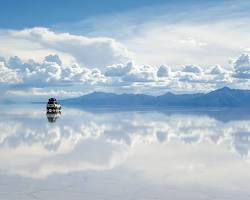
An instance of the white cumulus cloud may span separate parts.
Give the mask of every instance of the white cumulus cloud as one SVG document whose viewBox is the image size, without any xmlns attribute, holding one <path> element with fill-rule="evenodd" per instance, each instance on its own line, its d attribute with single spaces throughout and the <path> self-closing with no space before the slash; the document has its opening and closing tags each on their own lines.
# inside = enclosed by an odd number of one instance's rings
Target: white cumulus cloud
<svg viewBox="0 0 250 200">
<path fill-rule="evenodd" d="M 160 77 L 167 77 L 171 75 L 171 68 L 163 65 L 161 65 L 158 70 L 157 72 L 157 76 Z"/>
<path fill-rule="evenodd" d="M 0 84 L 11 84 L 20 83 L 21 80 L 20 79 L 18 76 L 16 71 L 11 69 L 7 67 L 6 68 L 5 62 L 0 62 Z"/>
<path fill-rule="evenodd" d="M 134 66 L 135 65 L 131 62 L 128 63 L 124 65 L 125 64 L 120 64 L 116 65 L 108 66 L 105 73 L 106 76 L 115 77 L 123 76 L 127 74 L 131 71 Z"/>
<path fill-rule="evenodd" d="M 183 70 L 183 72 L 197 73 L 201 73 L 202 71 L 202 69 L 198 66 L 190 65 L 186 65 Z"/>
<path fill-rule="evenodd" d="M 11 37 L 19 39 L 24 39 L 29 41 L 33 43 L 37 43 L 46 49 L 50 49 L 54 50 L 68 54 L 74 58 L 80 63 L 90 68 L 106 66 L 124 62 L 130 60 L 131 55 L 124 45 L 115 40 L 111 38 L 99 37 L 88 37 L 66 33 L 57 33 L 52 31 L 47 28 L 39 27 L 34 28 L 14 31 L 9 31 Z"/>
<path fill-rule="evenodd" d="M 234 64 L 235 72 L 234 76 L 238 78 L 243 78 L 250 79 L 250 58 L 248 54 L 242 54 L 235 62 Z"/>
</svg>

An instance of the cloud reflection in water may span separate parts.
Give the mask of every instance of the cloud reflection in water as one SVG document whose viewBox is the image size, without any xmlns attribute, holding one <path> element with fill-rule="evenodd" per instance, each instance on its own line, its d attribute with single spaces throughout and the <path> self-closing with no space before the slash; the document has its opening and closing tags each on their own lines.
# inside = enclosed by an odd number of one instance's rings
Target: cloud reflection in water
<svg viewBox="0 0 250 200">
<path fill-rule="evenodd" d="M 54 123 L 48 123 L 45 113 L 37 111 L 41 108 L 32 107 L 27 110 L 13 107 L 9 112 L 3 109 L 0 124 L 0 165 L 1 173 L 8 174 L 16 174 L 27 177 L 42 178 L 57 173 L 67 173 L 76 171 L 91 170 L 104 170 L 111 169 L 117 166 L 127 165 L 126 161 L 135 155 L 137 150 L 141 146 L 145 146 L 145 152 L 153 147 L 152 152 L 161 149 L 161 152 L 155 152 L 156 157 L 160 157 L 165 154 L 164 148 L 181 148 L 196 149 L 198 145 L 202 146 L 203 150 L 209 151 L 212 147 L 226 150 L 231 155 L 239 156 L 244 160 L 248 160 L 250 145 L 250 119 L 247 115 L 244 119 L 237 120 L 237 118 L 225 121 L 214 118 L 212 114 L 202 113 L 176 112 L 140 111 L 114 111 L 90 112 L 73 109 L 65 109 L 60 118 Z M 206 165 L 197 161 L 195 164 L 190 163 L 184 167 L 190 170 L 201 169 Z M 178 164 L 174 168 L 181 169 L 185 166 Z M 150 152 L 147 162 L 154 157 Z M 224 115 L 228 118 L 228 114 Z M 176 153 L 180 150 L 176 149 Z M 18 114 L 15 114 L 15 109 Z"/>
</svg>

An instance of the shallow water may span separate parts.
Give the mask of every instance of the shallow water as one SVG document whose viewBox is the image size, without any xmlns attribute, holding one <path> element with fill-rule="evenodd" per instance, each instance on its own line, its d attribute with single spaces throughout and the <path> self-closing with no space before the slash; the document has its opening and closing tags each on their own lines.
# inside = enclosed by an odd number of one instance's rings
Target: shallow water
<svg viewBox="0 0 250 200">
<path fill-rule="evenodd" d="M 1 106 L 0 111 L 0 199 L 8 200 L 13 199 L 42 199 L 46 200 L 83 199 L 136 199 L 198 199 L 250 199 L 250 161 L 249 157 L 250 141 L 250 112 L 242 110 L 215 109 L 203 110 L 184 109 L 150 110 L 146 109 L 134 110 L 118 110 L 106 109 L 84 110 L 65 108 L 60 116 L 47 116 L 42 105 L 25 105 L 20 106 Z"/>
</svg>

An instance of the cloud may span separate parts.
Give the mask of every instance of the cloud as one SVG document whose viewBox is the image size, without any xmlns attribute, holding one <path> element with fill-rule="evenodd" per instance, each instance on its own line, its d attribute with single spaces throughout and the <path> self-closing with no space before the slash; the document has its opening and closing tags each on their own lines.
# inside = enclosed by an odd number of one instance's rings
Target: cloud
<svg viewBox="0 0 250 200">
<path fill-rule="evenodd" d="M 216 75 L 217 74 L 221 74 L 225 73 L 225 69 L 224 69 L 219 65 L 215 65 L 210 72 L 210 74 L 212 74 Z"/>
<path fill-rule="evenodd" d="M 0 47 L 0 51 L 2 66 L 2 75 L 1 80 L 2 84 L 11 85 L 10 91 L 26 91 L 33 88 L 42 88 L 49 87 L 54 91 L 58 90 L 52 87 L 61 87 L 59 90 L 70 91 L 62 87 L 73 88 L 72 91 L 83 90 L 90 92 L 94 90 L 100 90 L 108 92 L 116 92 L 160 94 L 170 91 L 177 92 L 191 92 L 198 91 L 202 92 L 212 90 L 227 85 L 231 87 L 246 88 L 250 86 L 249 77 L 249 57 L 245 53 L 234 61 L 231 66 L 228 62 L 230 56 L 225 59 L 226 65 L 210 65 L 204 58 L 200 57 L 200 52 L 207 48 L 211 49 L 213 45 L 217 50 L 216 41 L 224 42 L 223 38 L 218 41 L 213 38 L 213 42 L 204 40 L 207 35 L 207 25 L 201 26 L 198 24 L 189 25 L 184 23 L 179 25 L 170 24 L 164 25 L 159 29 L 160 20 L 151 24 L 139 24 L 138 35 L 131 34 L 129 39 L 120 38 L 119 41 L 108 37 L 89 37 L 67 33 L 55 32 L 47 28 L 38 27 L 34 28 L 19 30 L 0 30 L 0 41 L 7 43 Z M 146 59 L 141 59 L 139 54 L 135 48 L 141 48 L 140 45 L 149 45 L 150 49 L 143 47 L 140 51 Z M 193 34 L 191 38 L 189 35 L 193 33 L 192 26 L 194 26 L 204 34 Z M 194 60 L 186 59 L 187 55 L 185 51 L 193 55 L 187 58 L 199 58 L 199 63 Z M 157 64 L 150 64 L 155 54 L 157 51 Z M 12 45 L 7 45 L 12 41 L 16 44 L 14 50 Z M 178 56 L 174 52 L 176 47 L 180 50 Z M 165 51 L 165 47 L 174 51 Z M 215 58 L 210 60 L 219 63 Z M 177 62 L 172 62 L 171 59 L 175 59 Z M 179 61 L 185 64 L 178 65 Z M 164 34 L 171 35 L 167 38 Z M 151 61 L 145 62 L 150 57 Z M 165 43 L 165 39 L 170 40 Z M 162 65 L 162 63 L 167 63 L 167 65 Z M 163 54 L 164 60 L 161 59 Z M 211 39 L 211 35 L 207 36 Z"/>
<path fill-rule="evenodd" d="M 158 70 L 157 72 L 157 76 L 160 77 L 167 77 L 171 75 L 171 68 L 163 65 L 161 65 Z"/>
<path fill-rule="evenodd" d="M 5 85 L 13 84 L 17 84 L 21 82 L 21 80 L 18 76 L 17 72 L 15 70 L 9 69 L 10 68 L 6 67 L 5 62 L 0 62 L 0 84 L 7 84 Z"/>
<path fill-rule="evenodd" d="M 64 64 L 60 56 L 56 54 L 49 54 L 41 61 L 36 61 L 33 59 L 24 60 L 17 56 L 10 57 L 9 59 L 2 58 L 0 72 L 2 75 L 0 81 L 2 85 L 8 85 L 12 87 L 5 94 L 9 96 L 19 96 L 24 97 L 25 92 L 29 95 L 36 97 L 44 95 L 44 97 L 49 95 L 56 96 L 60 94 L 62 98 L 79 95 L 84 93 L 93 91 L 95 89 L 110 92 L 117 92 L 157 94 L 158 95 L 168 91 L 179 92 L 192 92 L 197 91 L 201 92 L 208 91 L 222 87 L 226 85 L 233 87 L 246 88 L 250 83 L 247 78 L 249 61 L 249 56 L 246 54 L 240 55 L 235 61 L 232 68 L 226 69 L 218 65 L 207 68 L 194 65 L 187 65 L 180 69 L 176 69 L 172 70 L 172 67 L 161 65 L 160 67 L 145 65 L 139 65 L 133 62 L 129 62 L 124 64 L 119 64 L 107 66 L 103 66 L 101 70 L 97 68 L 92 68 L 82 67 L 79 63 Z M 70 93 L 69 90 L 74 91 L 81 91 L 80 93 L 74 92 Z M 50 88 L 47 93 L 43 89 Z"/>
<path fill-rule="evenodd" d="M 130 72 L 123 77 L 123 80 L 129 82 L 152 82 L 156 81 L 156 68 L 147 65 L 143 65 L 143 66 L 136 67 Z"/>
<path fill-rule="evenodd" d="M 47 62 L 54 62 L 61 66 L 62 66 L 62 62 L 58 55 L 49 55 L 47 56 L 46 56 L 44 60 Z"/>
<path fill-rule="evenodd" d="M 198 74 L 202 72 L 202 69 L 198 66 L 190 65 L 186 65 L 183 69 L 182 71 L 184 72 L 197 73 L 198 73 Z"/>
<path fill-rule="evenodd" d="M 134 66 L 135 65 L 131 62 L 128 63 L 124 65 L 125 64 L 121 64 L 110 66 L 109 65 L 106 69 L 105 76 L 112 77 L 118 77 L 123 76 L 127 74 L 131 71 Z"/>
<path fill-rule="evenodd" d="M 173 70 L 185 65 L 190 64 L 207 67 L 219 64 L 225 68 L 229 67 L 228 62 L 230 59 L 250 49 L 249 48 L 250 38 L 248 37 L 250 30 L 248 26 L 249 22 L 249 13 L 246 12 L 249 5 L 242 1 L 237 3 L 229 2 L 221 2 L 215 5 L 214 3 L 208 4 L 200 4 L 195 6 L 192 4 L 184 6 L 177 5 L 173 5 L 174 9 L 164 5 L 157 8 L 153 7 L 124 12 L 115 15 L 113 14 L 84 20 L 75 25 L 74 27 L 65 25 L 63 30 L 73 30 L 81 32 L 84 26 L 88 25 L 88 33 L 91 35 L 103 35 L 113 37 L 125 44 L 128 49 L 133 52 L 136 63 L 141 65 L 144 64 L 155 66 L 159 66 L 165 63 L 170 66 Z"/>
<path fill-rule="evenodd" d="M 39 87 L 64 86 L 70 86 L 70 84 L 79 83 L 77 84 L 86 83 L 90 84 L 102 81 L 104 77 L 98 69 L 90 69 L 81 67 L 76 63 L 69 65 L 63 65 L 62 61 L 58 55 L 47 55 L 41 63 L 35 61 L 31 59 L 26 62 L 20 58 L 16 56 L 14 57 L 10 57 L 7 63 L 7 67 L 2 61 L 2 71 L 3 69 L 6 77 L 11 75 L 15 75 L 20 81 L 16 82 L 5 80 L 10 84 L 15 84 L 21 87 Z"/>
<path fill-rule="evenodd" d="M 34 28 L 21 30 L 19 31 L 9 31 L 11 37 L 18 39 L 24 39 L 29 41 L 33 43 L 37 43 L 46 49 L 50 49 L 65 53 L 75 58 L 77 62 L 89 68 L 101 68 L 104 66 L 116 64 L 125 62 L 131 59 L 130 52 L 126 48 L 126 47 L 117 41 L 111 38 L 99 37 L 88 37 L 70 34 L 68 33 L 57 33 L 52 31 L 47 28 L 36 27 Z"/>
<path fill-rule="evenodd" d="M 10 57 L 8 61 L 8 67 L 14 69 L 22 69 L 21 65 L 22 66 L 23 65 L 22 60 L 17 56 L 13 56 L 15 57 Z"/>
<path fill-rule="evenodd" d="M 110 77 L 120 77 L 122 81 L 131 83 L 132 82 L 151 82 L 156 81 L 156 68 L 155 68 L 151 66 L 144 65 L 140 66 L 136 65 L 132 62 L 128 62 L 127 64 L 121 64 L 110 66 L 106 68 L 105 76 Z"/>
<path fill-rule="evenodd" d="M 234 66 L 235 72 L 234 77 L 241 78 L 250 79 L 250 59 L 248 54 L 243 54 L 234 62 Z"/>
<path fill-rule="evenodd" d="M 46 177 L 55 173 L 66 173 L 81 170 L 107 170 L 120 164 L 130 155 L 130 150 L 135 150 L 138 146 L 145 145 L 149 148 L 151 144 L 167 146 L 170 144 L 178 144 L 185 145 L 190 149 L 190 143 L 196 146 L 202 143 L 202 145 L 209 144 L 213 149 L 218 146 L 229 153 L 239 155 L 244 159 L 249 160 L 250 152 L 249 132 L 250 130 L 249 119 L 245 119 L 239 120 L 235 114 L 230 112 L 221 113 L 219 117 L 217 112 L 209 111 L 209 112 L 192 114 L 185 112 L 172 113 L 164 114 L 159 112 L 155 112 L 152 118 L 152 112 L 137 112 L 133 113 L 129 112 L 115 112 L 93 113 L 72 109 L 65 110 L 64 115 L 53 126 L 49 126 L 44 119 L 44 112 L 33 108 L 18 108 L 11 109 L 7 108 L 2 111 L 8 117 L 3 119 L 0 123 L 0 154 L 3 161 L 0 166 L 1 172 L 12 174 L 16 174 L 27 177 L 42 178 Z M 221 116 L 228 116 L 225 118 L 232 120 L 225 122 Z M 28 159 L 27 162 L 19 162 L 20 156 L 23 160 Z M 8 157 L 4 156 L 8 150 Z M 13 117 L 17 115 L 22 117 Z"/>
<path fill-rule="evenodd" d="M 157 81 L 156 78 L 156 71 L 157 69 L 151 66 L 144 65 L 140 66 L 136 65 L 132 62 L 128 62 L 127 64 L 121 64 L 110 66 L 109 65 L 106 69 L 105 76 L 110 77 L 118 77 L 122 78 L 120 80 L 126 83 L 126 82 L 130 83 L 135 82 L 150 82 Z"/>
</svg>

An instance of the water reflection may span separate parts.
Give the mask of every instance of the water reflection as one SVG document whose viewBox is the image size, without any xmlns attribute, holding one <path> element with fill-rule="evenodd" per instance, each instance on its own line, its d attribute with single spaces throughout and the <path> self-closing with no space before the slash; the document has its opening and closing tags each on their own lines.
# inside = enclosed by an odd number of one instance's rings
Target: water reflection
<svg viewBox="0 0 250 200">
<path fill-rule="evenodd" d="M 57 112 L 55 113 L 46 113 L 46 117 L 47 115 L 48 122 L 53 123 L 55 123 L 58 118 L 60 117 L 61 113 L 62 112 Z"/>
<path fill-rule="evenodd" d="M 250 118 L 248 114 L 242 115 L 242 112 L 213 111 L 191 112 L 181 110 L 161 111 L 122 111 L 104 110 L 96 112 L 65 108 L 64 114 L 57 120 L 59 116 L 55 115 L 48 116 L 48 121 L 44 116 L 43 109 L 35 106 L 25 108 L 2 108 L 0 119 L 0 177 L 8 175 L 30 178 L 37 180 L 42 179 L 51 180 L 55 176 L 64 177 L 68 174 L 77 173 L 89 174 L 94 181 L 99 174 L 105 172 L 106 179 L 120 178 L 123 185 L 128 180 L 120 174 L 130 174 L 134 183 L 145 186 L 149 183 L 158 185 L 173 184 L 177 187 L 184 184 L 190 185 L 195 184 L 211 187 L 218 185 L 227 189 L 232 187 L 236 183 L 242 187 L 250 183 L 249 171 L 250 129 Z M 219 113 L 220 119 L 216 118 L 216 112 Z M 163 189 L 160 194 L 166 197 Z M 227 120 L 223 120 L 224 114 Z"/>
</svg>

